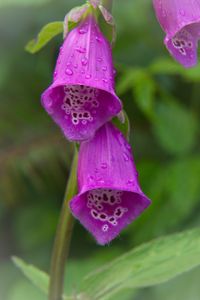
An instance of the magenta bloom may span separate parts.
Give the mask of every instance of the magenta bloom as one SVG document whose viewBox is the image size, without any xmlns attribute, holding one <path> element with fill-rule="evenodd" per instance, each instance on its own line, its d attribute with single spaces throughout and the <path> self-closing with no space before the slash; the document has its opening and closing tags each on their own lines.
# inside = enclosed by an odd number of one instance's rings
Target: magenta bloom
<svg viewBox="0 0 200 300">
<path fill-rule="evenodd" d="M 108 243 L 118 235 L 123 228 L 129 224 L 142 213 L 142 211 L 150 205 L 150 201 L 143 193 L 140 188 L 138 181 L 138 174 L 136 170 L 131 152 L 131 148 L 120 131 L 109 122 L 98 130 L 94 138 L 89 141 L 82 142 L 80 148 L 78 167 L 78 174 L 79 194 L 71 200 L 70 205 L 73 214 L 93 235 L 99 244 L 103 245 Z"/>
<path fill-rule="evenodd" d="M 91 138 L 95 133 L 95 131 L 114 116 L 119 113 L 122 107 L 119 99 L 114 92 L 114 74 L 113 70 L 111 46 L 101 32 L 94 18 L 90 16 L 77 27 L 70 32 L 65 39 L 63 46 L 61 47 L 54 74 L 54 79 L 52 85 L 42 94 L 42 103 L 45 109 L 62 130 L 65 136 L 70 140 L 79 141 Z"/>
<path fill-rule="evenodd" d="M 194 66 L 197 62 L 197 53 L 198 41 L 200 38 L 200 0 L 194 0 L 196 1 L 188 0 L 153 0 L 154 7 L 156 12 L 157 18 L 166 34 L 165 40 L 165 44 L 171 54 L 175 59 L 186 67 L 190 67 Z"/>
</svg>

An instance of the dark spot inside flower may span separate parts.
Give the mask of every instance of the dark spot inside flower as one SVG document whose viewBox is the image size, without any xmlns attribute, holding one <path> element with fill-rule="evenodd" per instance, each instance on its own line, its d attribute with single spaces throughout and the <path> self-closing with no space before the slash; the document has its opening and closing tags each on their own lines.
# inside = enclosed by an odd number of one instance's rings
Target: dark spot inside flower
<svg viewBox="0 0 200 300">
<path fill-rule="evenodd" d="M 116 216 L 119 216 L 117 217 L 121 216 L 122 213 L 120 209 L 117 209 L 116 214 L 115 212 Z"/>
<path fill-rule="evenodd" d="M 97 212 L 93 210 L 92 213 L 95 218 L 96 216 L 97 218 L 98 214 Z"/>
<path fill-rule="evenodd" d="M 103 199 L 106 203 L 108 201 L 108 197 L 104 192 L 103 197 Z"/>
<path fill-rule="evenodd" d="M 104 214 L 100 214 L 100 218 L 102 219 L 106 219 L 106 215 Z"/>
<path fill-rule="evenodd" d="M 181 46 L 185 47 L 185 45 L 186 45 L 184 40 L 181 40 L 180 42 Z"/>
<path fill-rule="evenodd" d="M 173 41 L 173 42 L 176 47 L 180 47 L 181 45 L 180 41 L 177 40 Z"/>
<path fill-rule="evenodd" d="M 112 222 L 115 220 L 114 217 L 110 217 L 109 220 Z"/>
<path fill-rule="evenodd" d="M 114 196 L 111 196 L 110 199 L 111 203 L 114 203 L 115 201 L 115 200 Z"/>
<path fill-rule="evenodd" d="M 89 117 L 89 114 L 86 112 L 85 111 L 83 115 L 85 118 Z"/>
</svg>

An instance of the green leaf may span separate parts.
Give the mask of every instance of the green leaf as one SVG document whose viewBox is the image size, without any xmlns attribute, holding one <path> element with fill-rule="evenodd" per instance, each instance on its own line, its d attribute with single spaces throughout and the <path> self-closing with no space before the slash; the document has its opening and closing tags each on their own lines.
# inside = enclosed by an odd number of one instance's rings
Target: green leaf
<svg viewBox="0 0 200 300">
<path fill-rule="evenodd" d="M 198 131 L 198 123 L 196 117 L 194 113 L 185 108 L 176 101 L 170 99 L 169 101 L 159 101 L 156 106 L 156 118 L 153 123 L 153 130 L 159 142 L 164 149 L 168 152 L 174 154 L 184 154 L 189 152 L 193 148 L 195 144 Z"/>
<path fill-rule="evenodd" d="M 30 281 L 32 283 L 46 295 L 48 294 L 49 278 L 48 274 L 47 274 L 44 272 L 35 267 L 36 266 L 26 264 L 23 260 L 16 257 L 13 257 L 12 259 L 14 263 Z M 72 297 L 63 295 L 63 299 L 66 300 L 70 300 L 75 299 Z"/>
<path fill-rule="evenodd" d="M 130 128 L 130 124 L 129 119 L 127 114 L 124 110 L 120 113 L 119 117 L 114 117 L 112 121 L 115 126 L 122 132 L 125 137 L 129 140 Z"/>
<path fill-rule="evenodd" d="M 123 94 L 129 90 L 129 89 L 133 91 L 134 97 L 137 104 L 141 111 L 147 115 L 148 117 L 153 118 L 154 116 L 154 95 L 156 90 L 156 86 L 155 82 L 149 73 L 144 69 L 135 68 L 124 72 L 124 73 L 117 87 L 117 91 L 119 95 Z"/>
<path fill-rule="evenodd" d="M 166 281 L 199 265 L 200 265 L 200 229 L 198 228 L 189 231 L 154 240 L 139 247 L 121 256 L 100 268 L 96 271 L 88 275 L 82 282 L 82 292 L 94 298 L 91 299 L 105 299 L 106 294 L 116 290 L 118 291 L 125 288 L 138 288 L 152 286 Z"/>
<path fill-rule="evenodd" d="M 159 167 L 150 168 L 144 179 L 144 173 L 147 168 L 147 162 L 143 163 L 138 170 L 142 170 L 142 180 L 145 191 L 153 201 L 152 205 L 149 208 L 135 223 L 131 231 L 129 231 L 130 236 L 134 243 L 140 244 L 141 242 L 146 241 L 170 231 L 175 230 L 184 224 L 190 217 L 194 219 L 193 215 L 198 204 L 200 191 L 199 179 L 200 169 L 200 157 L 184 157 L 180 160 L 175 160 L 172 162 L 167 161 L 166 163 L 160 165 Z"/>
<path fill-rule="evenodd" d="M 161 300 L 159 299 L 166 300 L 190 300 L 188 299 L 195 300 L 199 300 L 200 290 L 199 280 L 200 276 L 200 268 L 197 268 L 192 271 L 188 273 L 186 273 L 173 280 L 166 283 L 153 288 L 152 292 L 150 295 L 152 294 L 152 298 L 151 296 L 149 297 L 149 292 L 148 295 L 148 300 Z"/>
<path fill-rule="evenodd" d="M 156 85 L 154 80 L 153 79 L 147 72 L 147 71 L 140 69 L 142 70 L 138 70 L 135 74 L 133 84 L 134 82 L 133 89 L 133 93 L 135 97 L 135 100 L 138 106 L 142 112 L 146 114 L 149 118 L 153 118 L 154 116 L 154 97 L 156 89 Z"/>
<path fill-rule="evenodd" d="M 14 263 L 22 272 L 33 284 L 46 294 L 48 293 L 49 276 L 44 272 L 36 268 L 35 266 L 26 264 L 24 261 L 16 257 L 13 257 L 12 259 Z"/>
<path fill-rule="evenodd" d="M 50 2 L 50 0 L 0 0 L 0 6 L 18 5 L 41 5 L 45 3 Z"/>
<path fill-rule="evenodd" d="M 200 78 L 199 65 L 189 69 L 186 69 L 178 63 L 170 58 L 158 58 L 150 65 L 149 69 L 151 73 L 157 75 L 157 74 L 172 75 L 179 75 L 181 76 L 188 81 L 195 82 L 199 82 L 200 80 Z"/>
<path fill-rule="evenodd" d="M 26 46 L 25 49 L 32 54 L 36 53 L 37 52 L 43 48 L 50 40 L 59 34 L 63 32 L 63 22 L 53 22 L 46 24 L 41 30 L 36 39 L 31 40 Z"/>
</svg>

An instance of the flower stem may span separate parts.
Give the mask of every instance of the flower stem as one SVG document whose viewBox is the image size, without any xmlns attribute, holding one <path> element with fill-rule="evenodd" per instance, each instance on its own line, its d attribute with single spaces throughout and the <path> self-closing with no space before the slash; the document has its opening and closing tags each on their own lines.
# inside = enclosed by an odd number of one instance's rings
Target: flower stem
<svg viewBox="0 0 200 300">
<path fill-rule="evenodd" d="M 102 4 L 110 13 L 112 10 L 113 0 L 102 0 Z"/>
<path fill-rule="evenodd" d="M 64 280 L 65 267 L 67 258 L 69 253 L 70 244 L 73 228 L 74 223 L 74 219 L 70 212 L 69 207 L 69 200 L 76 194 L 77 190 L 77 176 L 76 176 L 78 156 L 78 151 L 75 149 L 73 161 L 71 166 L 71 170 L 65 193 L 64 200 L 57 229 L 53 250 L 52 254 L 50 274 L 49 295 L 49 300 L 60 300 L 62 299 Z"/>
</svg>

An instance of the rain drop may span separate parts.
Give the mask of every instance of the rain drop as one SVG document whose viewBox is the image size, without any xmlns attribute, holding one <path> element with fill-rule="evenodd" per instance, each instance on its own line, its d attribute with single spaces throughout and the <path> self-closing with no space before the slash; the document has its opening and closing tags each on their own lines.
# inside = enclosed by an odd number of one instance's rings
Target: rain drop
<svg viewBox="0 0 200 300">
<path fill-rule="evenodd" d="M 91 77 L 91 75 L 90 74 L 86 74 L 85 78 L 88 79 L 92 78 Z"/>
<path fill-rule="evenodd" d="M 79 31 L 80 34 L 84 34 L 88 32 L 88 29 L 83 27 L 84 28 L 80 28 Z"/>
<path fill-rule="evenodd" d="M 85 53 L 86 52 L 86 48 L 81 47 L 77 47 L 76 50 L 77 51 L 80 53 Z"/>
<path fill-rule="evenodd" d="M 72 74 L 73 76 L 73 71 L 69 68 L 68 67 L 65 71 L 66 74 L 71 76 Z"/>
<path fill-rule="evenodd" d="M 97 42 L 101 42 L 101 38 L 97 36 L 95 38 Z"/>
<path fill-rule="evenodd" d="M 83 66 L 86 66 L 88 64 L 88 60 L 85 56 L 84 59 L 83 57 L 81 61 Z"/>
<path fill-rule="evenodd" d="M 123 156 L 125 161 L 129 161 L 129 155 L 125 152 L 124 151 Z"/>
<path fill-rule="evenodd" d="M 107 169 L 107 163 L 104 163 L 104 161 L 101 165 L 102 170 L 103 169 Z"/>
</svg>

